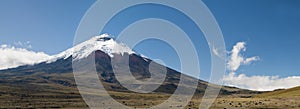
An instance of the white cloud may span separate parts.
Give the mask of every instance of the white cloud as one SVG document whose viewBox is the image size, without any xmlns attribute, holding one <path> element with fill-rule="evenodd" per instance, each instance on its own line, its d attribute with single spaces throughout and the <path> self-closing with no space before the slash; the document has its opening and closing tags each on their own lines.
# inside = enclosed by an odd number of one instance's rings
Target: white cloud
<svg viewBox="0 0 300 109">
<path fill-rule="evenodd" d="M 5 45 L 1 45 L 0 52 L 0 69 L 4 69 L 17 67 L 23 65 L 33 65 L 33 64 L 41 62 L 46 60 L 52 57 L 42 52 L 36 52 L 28 50 L 24 48 L 16 48 L 12 46 Z"/>
<path fill-rule="evenodd" d="M 300 85 L 300 76 L 294 76 L 283 78 L 279 78 L 279 76 L 248 76 L 244 74 L 236 75 L 233 73 L 228 74 L 230 75 L 225 76 L 224 81 L 226 86 L 227 85 L 234 86 L 246 89 L 261 91 L 271 91 L 277 89 L 285 89 L 295 87 Z"/>
<path fill-rule="evenodd" d="M 247 58 L 241 55 L 241 52 L 245 52 L 246 50 L 246 43 L 244 42 L 238 42 L 233 48 L 230 52 L 230 54 L 229 59 L 227 63 L 227 67 L 230 73 L 224 77 L 224 84 L 226 85 L 233 86 L 241 88 L 246 89 L 261 91 L 271 91 L 277 89 L 283 89 L 295 87 L 300 85 L 300 76 L 294 76 L 283 78 L 278 77 L 280 76 L 262 76 L 258 75 L 254 76 L 248 76 L 245 74 L 236 74 L 236 72 L 242 64 L 243 65 L 248 65 L 255 61 L 257 61 L 261 59 L 257 56 Z"/>
<path fill-rule="evenodd" d="M 245 48 L 246 43 L 244 42 L 238 42 L 233 48 L 230 52 L 230 57 L 228 62 L 227 65 L 228 70 L 232 71 L 230 72 L 234 72 L 242 65 L 246 65 L 252 63 L 254 61 L 258 61 L 260 58 L 258 56 L 247 58 L 246 58 L 241 55 L 241 51 L 242 52 L 246 51 L 246 46 Z"/>
<path fill-rule="evenodd" d="M 2 47 L 0 48 L 5 48 L 9 46 L 4 44 L 0 46 Z"/>
</svg>

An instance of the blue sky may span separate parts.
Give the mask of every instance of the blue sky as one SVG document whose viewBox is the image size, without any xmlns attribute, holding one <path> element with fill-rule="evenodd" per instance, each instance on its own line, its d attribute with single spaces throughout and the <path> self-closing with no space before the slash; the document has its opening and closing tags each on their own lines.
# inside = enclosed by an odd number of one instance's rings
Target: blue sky
<svg viewBox="0 0 300 109">
<path fill-rule="evenodd" d="M 256 55 L 261 57 L 261 61 L 254 64 L 241 69 L 245 72 L 249 72 L 250 75 L 278 75 L 282 76 L 299 75 L 300 68 L 296 66 L 300 65 L 300 58 L 298 57 L 300 54 L 300 42 L 299 44 L 300 38 L 300 13 L 300 1 L 294 0 L 277 0 L 271 1 L 263 0 L 248 0 L 250 1 L 242 0 L 243 1 L 235 0 L 218 1 L 216 0 L 205 0 L 206 5 L 207 5 L 215 16 L 222 30 L 228 50 L 233 45 L 238 41 L 246 41 L 248 45 L 247 55 Z"/>
<path fill-rule="evenodd" d="M 295 76 L 299 76 L 300 70 L 300 58 L 297 56 L 300 56 L 300 30 L 300 1 L 296 0 L 274 0 L 270 1 L 264 0 L 203 0 L 214 15 L 223 33 L 228 52 L 238 42 L 247 42 L 247 51 L 243 55 L 247 57 L 255 56 L 259 56 L 261 60 L 246 66 L 241 66 L 237 73 L 243 73 L 250 76 L 257 75 L 268 75 L 272 76 L 277 75 L 281 77 Z M 33 51 L 42 51 L 48 54 L 53 55 L 72 47 L 74 36 L 78 25 L 84 14 L 95 1 L 93 0 L 28 0 L 24 1 L 18 0 L 0 0 L 0 45 L 4 44 L 13 45 L 17 42 L 25 42 L 29 41 Z M 170 57 L 167 53 L 175 53 L 173 49 L 165 43 L 159 41 L 151 40 L 138 45 L 135 50 L 152 58 L 164 60 L 166 64 L 175 69 L 179 68 L 179 62 L 176 55 Z M 201 52 L 200 63 L 204 72 L 209 72 L 209 54 L 205 51 L 208 51 L 207 44 L 203 38 L 191 37 L 201 43 L 194 43 L 199 46 L 198 52 Z M 210 74 L 204 74 L 204 78 Z M 141 14 L 142 17 L 148 14 Z M 109 32 L 114 33 L 113 29 Z M 130 17 L 124 20 L 130 20 Z"/>
</svg>

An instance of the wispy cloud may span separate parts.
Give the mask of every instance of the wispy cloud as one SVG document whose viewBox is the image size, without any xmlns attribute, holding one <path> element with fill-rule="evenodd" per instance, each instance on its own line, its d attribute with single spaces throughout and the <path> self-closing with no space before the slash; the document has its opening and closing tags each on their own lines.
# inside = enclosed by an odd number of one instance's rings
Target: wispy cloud
<svg viewBox="0 0 300 109">
<path fill-rule="evenodd" d="M 13 43 L 15 44 L 14 45 L 17 47 L 29 49 L 33 48 L 32 47 L 31 42 L 29 41 L 24 42 L 18 41 Z"/>
<path fill-rule="evenodd" d="M 246 58 L 243 63 L 244 64 L 246 65 L 250 64 L 255 61 L 259 61 L 261 59 L 257 56 L 249 58 Z"/>
<path fill-rule="evenodd" d="M 3 45 L 0 46 L 0 69 L 4 69 L 17 67 L 23 65 L 30 65 L 44 61 L 52 57 L 42 52 L 37 52 L 31 51 L 26 48 L 16 48 L 16 47 L 3 44 Z"/>
<path fill-rule="evenodd" d="M 213 47 L 212 50 L 213 54 L 219 57 L 224 57 L 220 55 L 220 53 L 221 51 L 214 46 L 211 47 Z"/>
<path fill-rule="evenodd" d="M 242 64 L 243 65 L 248 65 L 255 61 L 257 61 L 261 59 L 257 56 L 252 57 L 248 58 L 244 57 L 241 53 L 246 51 L 246 43 L 244 42 L 238 42 L 233 48 L 230 52 L 229 59 L 227 63 L 227 67 L 229 72 L 229 74 L 225 76 L 224 80 L 224 84 L 227 85 L 234 86 L 246 89 L 261 91 L 269 91 L 277 89 L 280 89 L 285 88 L 283 89 L 295 87 L 300 85 L 300 76 L 293 76 L 282 78 L 278 76 L 263 76 L 259 75 L 253 76 L 248 76 L 245 74 L 236 74 L 236 72 Z"/>
</svg>

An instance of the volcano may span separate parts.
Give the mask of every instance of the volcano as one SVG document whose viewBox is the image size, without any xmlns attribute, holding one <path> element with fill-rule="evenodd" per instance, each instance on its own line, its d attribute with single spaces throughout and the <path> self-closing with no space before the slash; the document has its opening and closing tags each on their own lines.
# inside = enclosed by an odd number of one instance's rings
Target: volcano
<svg viewBox="0 0 300 109">
<path fill-rule="evenodd" d="M 87 107 L 78 91 L 73 72 L 72 62 L 84 61 L 88 59 L 95 59 L 95 64 L 98 77 L 105 89 L 105 90 L 109 92 L 111 96 L 121 103 L 134 106 L 133 104 L 128 103 L 129 100 L 134 99 L 138 99 L 142 96 L 152 96 L 152 99 L 159 99 L 159 95 L 162 100 L 171 96 L 177 89 L 181 78 L 184 78 L 188 81 L 197 81 L 197 86 L 195 92 L 195 96 L 202 97 L 209 83 L 205 81 L 189 76 L 167 67 L 159 64 L 150 59 L 138 54 L 122 43 L 115 41 L 112 37 L 107 34 L 93 37 L 92 38 L 73 47 L 65 51 L 53 56 L 49 59 L 43 62 L 32 65 L 27 65 L 0 71 L 0 99 L 2 99 L 0 102 L 1 106 L 7 108 L 16 108 L 20 107 L 31 108 L 49 108 L 72 107 Z M 153 76 L 149 70 L 149 65 L 154 63 L 157 67 L 154 73 L 160 73 L 162 67 L 164 67 L 166 71 L 166 77 L 161 85 L 151 93 L 137 93 L 129 90 L 120 83 L 113 72 L 114 65 L 112 65 L 112 59 L 113 59 L 121 63 L 128 58 L 128 65 L 131 73 L 138 81 L 145 81 Z M 231 87 L 223 86 L 220 91 L 220 96 L 237 94 L 244 95 L 261 93 L 254 91 L 247 90 Z M 148 106 L 148 103 L 141 102 L 134 105 Z M 126 67 L 125 65 L 117 65 L 121 69 Z M 189 89 L 189 85 L 183 85 L 184 88 Z M 217 85 L 211 85 L 215 87 L 222 87 Z"/>
</svg>

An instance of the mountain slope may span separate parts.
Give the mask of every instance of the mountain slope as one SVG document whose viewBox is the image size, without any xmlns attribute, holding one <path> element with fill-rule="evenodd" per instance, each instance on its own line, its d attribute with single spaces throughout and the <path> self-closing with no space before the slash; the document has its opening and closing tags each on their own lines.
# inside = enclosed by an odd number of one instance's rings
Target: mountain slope
<svg viewBox="0 0 300 109">
<path fill-rule="evenodd" d="M 260 94 L 254 97 L 267 98 L 274 98 L 289 97 L 300 97 L 300 86 L 299 86 L 297 87 L 296 87 L 288 89 L 280 89 L 269 92 L 268 92 L 261 94 Z"/>
</svg>

